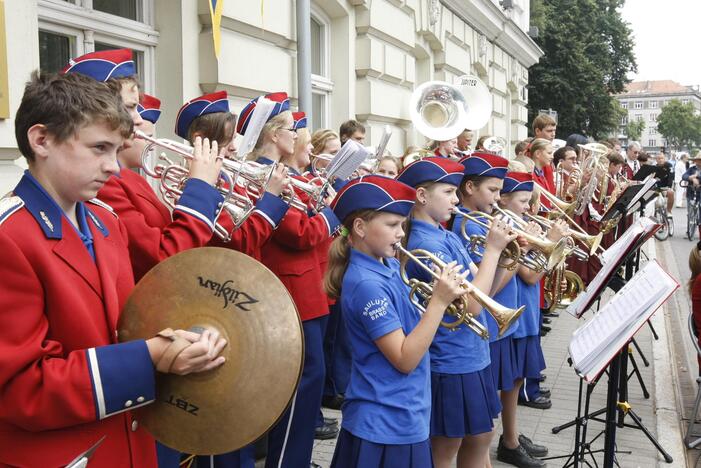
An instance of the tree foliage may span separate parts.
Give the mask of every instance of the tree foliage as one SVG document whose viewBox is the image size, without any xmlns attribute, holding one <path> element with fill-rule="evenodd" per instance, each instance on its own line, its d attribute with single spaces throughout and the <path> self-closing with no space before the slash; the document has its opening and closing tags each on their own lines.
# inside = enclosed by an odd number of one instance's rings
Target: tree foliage
<svg viewBox="0 0 701 468">
<path fill-rule="evenodd" d="M 666 140 L 668 145 L 678 150 L 685 148 L 690 148 L 695 144 L 701 143 L 701 118 L 695 114 L 694 106 L 690 103 L 684 104 L 678 99 L 673 99 L 663 107 L 657 118 L 657 128 L 660 133 Z"/>
<path fill-rule="evenodd" d="M 639 141 L 646 126 L 645 122 L 641 119 L 633 119 L 628 122 L 625 128 L 625 133 L 627 136 L 629 141 Z"/>
<path fill-rule="evenodd" d="M 582 133 L 598 138 L 606 136 L 616 129 L 623 114 L 621 109 L 612 95 L 624 91 L 628 73 L 637 70 L 630 27 L 622 18 L 619 10 L 625 0 L 531 0 L 532 21 L 539 29 L 539 36 L 536 41 L 546 54 L 530 69 L 529 90 L 529 114 L 532 119 L 539 110 L 551 108 L 558 111 L 558 135 L 565 139 L 570 133 Z"/>
</svg>

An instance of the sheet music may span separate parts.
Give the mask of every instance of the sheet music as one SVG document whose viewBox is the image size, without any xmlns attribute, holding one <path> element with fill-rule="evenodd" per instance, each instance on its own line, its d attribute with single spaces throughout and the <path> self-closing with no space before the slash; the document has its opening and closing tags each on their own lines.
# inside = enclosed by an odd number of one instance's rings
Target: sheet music
<svg viewBox="0 0 701 468">
<path fill-rule="evenodd" d="M 646 321 L 680 285 L 654 260 L 646 265 L 588 322 L 573 333 L 569 348 L 570 354 L 576 370 L 589 381 L 596 378 L 614 356 Z"/>
<path fill-rule="evenodd" d="M 644 195 L 657 183 L 657 179 L 651 175 L 643 182 L 644 186 L 635 194 L 627 206 L 625 211 L 629 212 L 634 205 L 639 202 Z"/>
<path fill-rule="evenodd" d="M 566 311 L 572 315 L 578 318 L 589 308 L 595 299 L 599 296 L 614 273 L 624 258 L 634 247 L 638 241 L 653 231 L 657 225 L 651 219 L 642 217 L 637 220 L 609 249 L 600 255 L 600 259 L 603 257 L 601 269 L 583 292 L 567 307 Z"/>
</svg>

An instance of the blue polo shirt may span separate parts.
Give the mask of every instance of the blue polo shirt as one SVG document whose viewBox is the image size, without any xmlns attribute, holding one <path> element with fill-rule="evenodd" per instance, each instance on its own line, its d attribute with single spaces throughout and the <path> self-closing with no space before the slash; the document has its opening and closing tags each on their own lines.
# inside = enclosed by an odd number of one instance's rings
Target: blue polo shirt
<svg viewBox="0 0 701 468">
<path fill-rule="evenodd" d="M 523 338 L 529 336 L 535 336 L 540 334 L 540 282 L 532 285 L 522 280 L 517 273 L 516 278 L 518 297 L 518 304 L 527 306 L 518 321 L 519 325 L 514 334 L 514 338 Z"/>
<path fill-rule="evenodd" d="M 342 424 L 343 428 L 360 438 L 379 444 L 411 444 L 424 441 L 429 437 L 430 399 L 429 357 L 427 352 L 416 368 L 409 375 L 398 371 L 386 358 L 375 344 L 376 340 L 400 328 L 407 336 L 420 321 L 420 313 L 409 301 L 409 290 L 401 280 L 398 260 L 391 258 L 380 261 L 351 248 L 349 264 L 343 279 L 340 300 L 352 351 L 351 377 L 345 396 Z"/>
<path fill-rule="evenodd" d="M 518 292 L 516 282 L 516 274 L 493 298 L 502 305 L 511 308 L 516 308 L 518 303 Z M 512 325 L 508 329 L 503 336 L 499 337 L 498 332 L 498 327 L 495 320 L 487 313 L 487 323 L 490 336 L 490 343 L 511 335 L 518 329 L 520 318 Z M 468 236 L 477 235 L 486 236 L 488 229 L 470 220 L 466 222 L 465 230 Z M 459 235 L 461 240 L 468 249 L 470 243 L 461 235 L 461 225 L 464 217 L 460 215 L 456 215 L 452 226 L 452 230 Z M 481 263 L 481 256 L 476 255 L 472 255 L 473 260 L 477 264 Z M 464 213 L 469 213 L 468 209 L 464 207 L 459 207 L 459 210 Z M 476 251 L 483 255 L 484 250 L 482 247 L 478 247 Z M 484 223 L 488 223 L 487 219 L 483 219 Z"/>
<path fill-rule="evenodd" d="M 464 374 L 482 370 L 490 364 L 490 356 L 488 342 L 473 332 L 464 324 L 452 331 L 444 327 L 439 327 L 430 348 L 431 368 L 433 372 L 452 374 Z M 429 251 L 445 262 L 455 261 L 464 267 L 463 271 L 470 271 L 471 259 L 458 236 L 440 226 L 436 226 L 420 220 L 413 219 L 408 239 L 408 250 L 421 249 Z M 407 273 L 410 278 L 416 278 L 430 283 L 432 279 L 428 273 L 413 262 L 408 262 L 407 267 Z M 486 314 L 483 310 L 476 319 L 486 327 L 487 323 Z M 451 321 L 455 318 L 446 315 L 446 320 Z M 472 280 L 472 275 L 468 274 L 468 280 Z M 467 360 L 464 356 L 471 356 Z"/>
</svg>

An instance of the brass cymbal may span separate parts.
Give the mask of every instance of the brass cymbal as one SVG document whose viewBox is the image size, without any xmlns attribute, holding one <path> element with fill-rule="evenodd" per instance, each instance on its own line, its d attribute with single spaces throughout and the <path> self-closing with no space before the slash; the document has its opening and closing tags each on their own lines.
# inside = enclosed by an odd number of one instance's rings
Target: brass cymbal
<svg viewBox="0 0 701 468">
<path fill-rule="evenodd" d="M 272 272 L 255 260 L 241 253 L 229 249 L 206 247 L 182 252 L 160 263 L 145 275 L 132 292 L 123 311 L 118 328 L 120 342 L 150 338 L 164 328 L 196 330 L 200 327 L 215 327 L 228 342 L 222 353 L 227 361 L 220 367 L 211 371 L 184 376 L 156 373 L 156 402 L 138 410 L 138 419 L 157 440 L 179 451 L 192 454 L 219 454 L 239 449 L 256 440 L 275 424 L 288 405 L 296 389 L 301 373 L 303 358 L 303 335 L 301 323 L 293 301 L 284 286 Z"/>
</svg>

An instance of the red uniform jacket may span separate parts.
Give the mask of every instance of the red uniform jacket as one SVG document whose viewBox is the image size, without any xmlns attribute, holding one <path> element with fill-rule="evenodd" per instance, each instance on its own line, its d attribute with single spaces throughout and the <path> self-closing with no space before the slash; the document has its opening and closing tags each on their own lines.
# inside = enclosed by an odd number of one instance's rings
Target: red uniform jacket
<svg viewBox="0 0 701 468">
<path fill-rule="evenodd" d="M 84 204 L 84 218 L 93 239 L 95 262 L 78 233 L 53 201 L 30 175 L 25 174 L 12 195 L 0 201 L 0 250 L 4 258 L 0 265 L 0 444 L 0 466 L 61 468 L 105 436 L 90 462 L 94 467 L 155 467 L 156 463 L 154 439 L 140 426 L 130 410 L 154 401 L 154 369 L 144 340 L 117 344 L 116 327 L 122 307 L 134 284 L 126 243 L 126 231 L 115 215 L 102 206 Z"/>
<path fill-rule="evenodd" d="M 301 320 L 306 321 L 329 314 L 328 299 L 323 290 L 323 276 L 319 249 L 328 246 L 328 241 L 340 224 L 332 210 L 327 207 L 317 214 L 312 216 L 297 209 L 290 209 L 274 233 L 271 239 L 262 249 L 262 262 L 275 273 L 289 291 L 297 307 Z M 306 195 L 296 190 L 299 197 L 306 201 Z M 258 162 L 272 163 L 265 158 L 260 158 Z"/>
<path fill-rule="evenodd" d="M 109 204 L 120 217 L 129 234 L 129 249 L 137 281 L 158 262 L 181 251 L 210 244 L 222 246 L 223 242 L 213 234 L 214 221 L 223 197 L 213 188 L 204 182 L 196 179 L 189 180 L 173 213 L 162 203 L 146 180 L 131 170 L 123 169 L 118 176 L 112 177 L 98 194 L 99 199 Z M 260 246 L 271 236 L 274 222 L 279 222 L 288 206 L 279 198 L 269 195 L 263 199 L 274 208 L 258 210 L 236 231 L 227 246 L 260 259 Z M 232 220 L 223 212 L 218 221 L 229 230 L 232 226 Z"/>
</svg>

